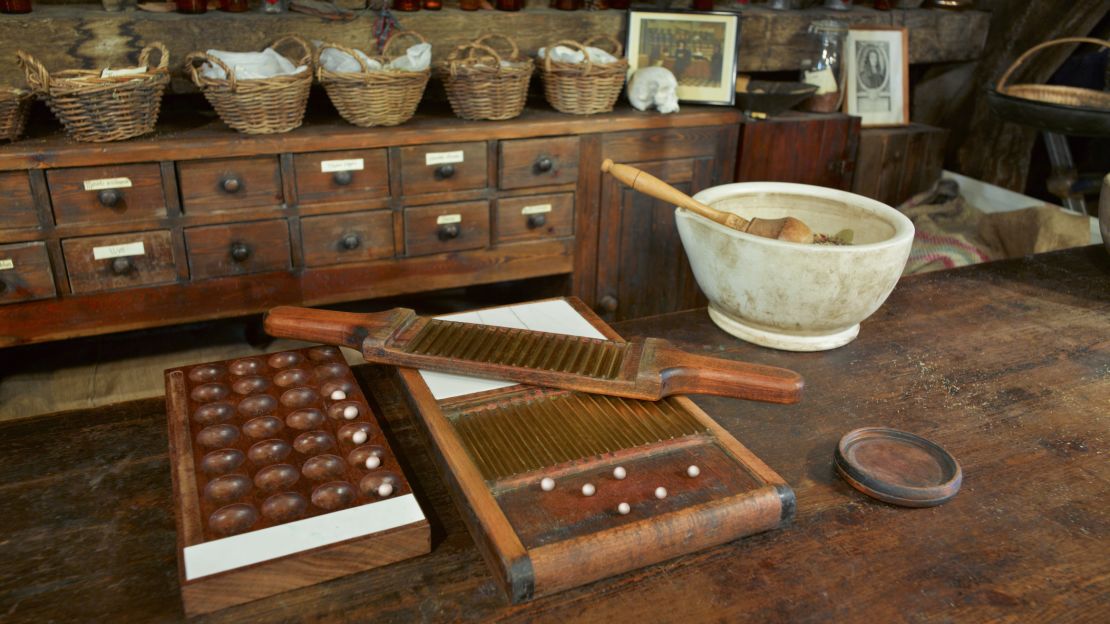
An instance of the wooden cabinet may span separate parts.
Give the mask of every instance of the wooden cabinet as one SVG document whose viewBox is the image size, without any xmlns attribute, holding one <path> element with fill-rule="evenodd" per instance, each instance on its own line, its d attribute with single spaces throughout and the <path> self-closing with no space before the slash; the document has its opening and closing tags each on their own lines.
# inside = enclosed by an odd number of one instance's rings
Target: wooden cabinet
<svg viewBox="0 0 1110 624">
<path fill-rule="evenodd" d="M 767 120 L 747 122 L 741 128 L 736 163 L 735 181 L 772 181 L 801 183 L 847 190 L 851 189 L 856 162 L 856 154 L 860 132 L 860 118 L 836 113 L 826 114 L 790 112 Z"/>
<path fill-rule="evenodd" d="M 693 106 L 674 116 L 625 110 L 587 118 L 531 109 L 516 120 L 468 124 L 444 112 L 423 113 L 400 127 L 364 129 L 340 124 L 309 125 L 282 135 L 247 137 L 219 127 L 163 119 L 164 134 L 89 148 L 61 136 L 0 146 L 0 190 L 11 200 L 0 204 L 0 261 L 7 257 L 16 269 L 0 270 L 0 347 L 212 318 L 257 314 L 279 304 L 316 305 L 539 277 L 562 277 L 567 290 L 616 319 L 667 312 L 701 303 L 674 226 L 673 208 L 616 185 L 599 171 L 604 158 L 637 165 L 689 192 L 731 180 L 741 115 L 735 109 Z"/>
<path fill-rule="evenodd" d="M 596 297 L 594 306 L 608 320 L 620 320 L 670 312 L 706 304 L 691 271 L 674 222 L 674 206 L 631 190 L 610 177 L 606 176 L 601 179 Z M 704 188 L 729 181 L 737 126 L 646 132 L 616 133 L 606 136 L 603 147 L 603 157 L 635 166 L 691 195 Z"/>
</svg>

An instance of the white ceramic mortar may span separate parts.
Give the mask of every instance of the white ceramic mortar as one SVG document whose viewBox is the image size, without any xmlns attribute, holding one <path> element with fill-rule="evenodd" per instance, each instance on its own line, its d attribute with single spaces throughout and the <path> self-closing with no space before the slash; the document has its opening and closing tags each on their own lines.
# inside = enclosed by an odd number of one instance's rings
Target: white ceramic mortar
<svg viewBox="0 0 1110 624">
<path fill-rule="evenodd" d="M 738 338 L 767 347 L 793 351 L 815 351 L 835 348 L 851 342 L 858 334 L 861 322 L 877 310 L 891 293 L 907 262 L 915 230 L 908 218 L 885 204 L 859 195 L 822 187 L 787 183 L 755 182 L 720 185 L 700 191 L 694 198 L 719 210 L 736 213 L 748 219 L 793 216 L 805 222 L 814 232 L 832 235 L 847 228 L 854 231 L 853 245 L 814 245 L 785 242 L 746 234 L 678 208 L 675 214 L 677 227 L 697 282 L 709 300 L 709 316 L 719 327 Z"/>
</svg>

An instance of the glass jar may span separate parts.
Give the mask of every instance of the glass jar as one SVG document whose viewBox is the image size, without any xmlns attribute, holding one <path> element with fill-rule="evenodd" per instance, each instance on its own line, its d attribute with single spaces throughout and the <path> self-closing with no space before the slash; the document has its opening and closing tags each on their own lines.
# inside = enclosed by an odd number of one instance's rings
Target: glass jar
<svg viewBox="0 0 1110 624">
<path fill-rule="evenodd" d="M 460 9 L 466 11 L 475 11 L 481 9 L 481 0 L 460 0 L 459 5 Z"/>
<path fill-rule="evenodd" d="M 807 31 L 817 42 L 819 47 L 816 60 L 804 62 L 801 74 L 801 81 L 819 86 L 814 95 L 803 103 L 800 108 L 815 112 L 833 112 L 839 110 L 843 101 L 843 90 L 845 66 L 843 62 L 843 50 L 848 28 L 845 23 L 833 20 L 820 20 L 812 23 Z"/>
<path fill-rule="evenodd" d="M 433 11 L 438 11 L 442 9 L 442 0 L 423 0 L 423 9 Z"/>
<path fill-rule="evenodd" d="M 247 0 L 220 0 L 220 10 L 227 12 L 244 12 L 249 9 Z"/>
<path fill-rule="evenodd" d="M 273 14 L 281 13 L 285 12 L 285 6 L 282 0 L 263 0 L 262 7 L 262 12 Z"/>
<path fill-rule="evenodd" d="M 199 14 L 207 12 L 207 0 L 175 0 L 176 8 L 177 12 L 188 14 Z"/>
<path fill-rule="evenodd" d="M 419 11 L 421 8 L 421 0 L 393 0 L 392 10 L 406 12 Z"/>
<path fill-rule="evenodd" d="M 712 11 L 714 7 L 714 0 L 692 0 L 692 9 L 698 11 Z"/>
<path fill-rule="evenodd" d="M 608 8 L 618 10 L 624 10 L 629 8 L 630 4 L 630 0 L 610 0 L 608 3 Z"/>
<path fill-rule="evenodd" d="M 519 11 L 523 9 L 524 4 L 524 0 L 497 0 L 496 5 L 496 9 L 503 11 Z"/>
<path fill-rule="evenodd" d="M 32 5 L 31 0 L 0 0 L 0 13 L 18 14 L 29 13 L 32 11 Z"/>
<path fill-rule="evenodd" d="M 556 9 L 563 10 L 570 10 L 568 11 L 578 10 L 580 7 L 580 0 L 554 0 L 554 5 Z"/>
</svg>

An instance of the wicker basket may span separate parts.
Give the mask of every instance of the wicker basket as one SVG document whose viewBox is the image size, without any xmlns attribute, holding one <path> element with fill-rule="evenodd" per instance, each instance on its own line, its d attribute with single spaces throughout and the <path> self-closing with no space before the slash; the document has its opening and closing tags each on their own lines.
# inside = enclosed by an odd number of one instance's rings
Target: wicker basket
<svg viewBox="0 0 1110 624">
<path fill-rule="evenodd" d="M 469 120 L 503 120 L 517 117 L 523 109 L 527 97 L 529 82 L 534 67 L 532 59 L 520 55 L 518 46 L 511 38 L 501 35 L 486 35 L 471 43 L 461 45 L 451 52 L 440 71 L 451 107 L 458 117 Z M 498 37 L 508 43 L 511 51 L 503 56 L 485 42 Z M 514 64 L 506 67 L 501 64 L 502 59 Z"/>
<path fill-rule="evenodd" d="M 616 39 L 608 35 L 598 35 L 581 44 L 573 41 L 561 41 L 547 47 L 547 53 L 540 68 L 546 99 L 552 107 L 561 112 L 582 115 L 610 112 L 623 88 L 629 63 L 622 56 L 623 48 Z M 603 40 L 610 44 L 618 61 L 604 65 L 591 63 L 585 47 Z M 552 61 L 550 52 L 556 44 L 578 49 L 586 56 L 583 63 L 571 63 Z"/>
<path fill-rule="evenodd" d="M 202 52 L 190 53 L 185 62 L 193 81 L 226 124 L 237 131 L 249 134 L 265 134 L 287 132 L 302 125 L 312 80 L 311 49 L 305 40 L 295 35 L 287 35 L 276 40 L 271 46 L 276 50 L 287 44 L 298 48 L 299 56 L 285 55 L 297 66 L 307 66 L 306 70 L 295 74 L 259 79 L 237 80 L 234 71 L 218 59 Z M 200 72 L 198 61 L 207 62 L 224 69 L 226 79 L 210 79 Z"/>
<path fill-rule="evenodd" d="M 0 139 L 6 139 L 10 141 L 16 141 L 20 136 L 25 126 L 33 95 L 28 90 L 22 89 L 0 90 Z"/>
<path fill-rule="evenodd" d="M 430 75 L 430 68 L 420 72 L 393 70 L 384 68 L 380 71 L 369 71 L 361 57 L 349 48 L 336 44 L 323 44 L 317 49 L 314 61 L 318 81 L 323 85 L 333 104 L 343 118 L 352 124 L 363 127 L 399 125 L 409 120 L 413 115 L 421 100 Z M 362 72 L 333 72 L 326 69 L 319 62 L 320 55 L 325 48 L 332 48 L 350 54 L 362 66 Z M 390 53 L 395 43 L 407 37 L 416 39 L 421 43 L 426 42 L 422 36 L 412 31 L 402 31 L 391 37 L 384 46 L 381 61 L 383 66 L 392 59 Z"/>
<path fill-rule="evenodd" d="M 1050 46 L 1072 43 L 1088 43 L 1110 48 L 1110 42 L 1091 38 L 1073 37 L 1048 41 L 1033 47 L 1020 56 L 1001 77 L 997 84 L 996 91 L 1014 97 L 1066 106 L 1102 109 L 1110 110 L 1110 92 L 1068 86 L 1054 85 L 1023 84 L 1007 85 L 1008 80 L 1018 67 L 1039 51 Z"/>
<path fill-rule="evenodd" d="M 169 54 L 164 44 L 155 42 L 142 49 L 138 65 L 148 67 L 145 72 L 103 78 L 101 70 L 65 70 L 51 74 L 30 55 L 22 51 L 17 51 L 18 61 L 25 71 L 27 81 L 34 92 L 42 97 L 73 139 L 86 142 L 101 142 L 122 140 L 151 132 L 157 120 L 164 90 L 169 81 Z M 150 67 L 150 54 L 156 50 L 160 56 L 158 67 Z"/>
</svg>

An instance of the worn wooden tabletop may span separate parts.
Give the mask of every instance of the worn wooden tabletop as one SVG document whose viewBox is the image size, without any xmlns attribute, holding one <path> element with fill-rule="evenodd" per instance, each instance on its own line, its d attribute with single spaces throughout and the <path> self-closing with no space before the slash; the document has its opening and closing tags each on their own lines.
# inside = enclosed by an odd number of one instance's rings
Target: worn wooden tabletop
<svg viewBox="0 0 1110 624">
<path fill-rule="evenodd" d="M 346 620 L 382 622 L 508 620 L 555 622 L 753 621 L 788 622 L 1106 621 L 1110 596 L 1110 260 L 1098 246 L 904 279 L 854 343 L 828 353 L 783 354 L 743 344 L 715 328 L 702 309 L 618 324 L 625 337 L 660 336 L 695 351 L 795 368 L 807 378 L 807 395 L 796 407 L 700 397 L 694 400 L 794 486 L 797 496 L 797 518 L 786 527 L 522 605 L 510 606 L 500 594 L 432 466 L 388 368 L 359 366 L 365 388 L 376 395 L 419 498 L 434 527 L 432 554 L 214 614 L 213 620 Z M 165 418 L 159 399 L 18 421 L 0 426 L 0 621 L 159 621 L 183 618 L 177 585 Z M 891 426 L 924 435 L 946 447 L 963 464 L 964 486 L 954 499 L 938 508 L 900 508 L 868 499 L 838 479 L 831 464 L 837 439 L 847 431 L 866 425 Z"/>
</svg>

